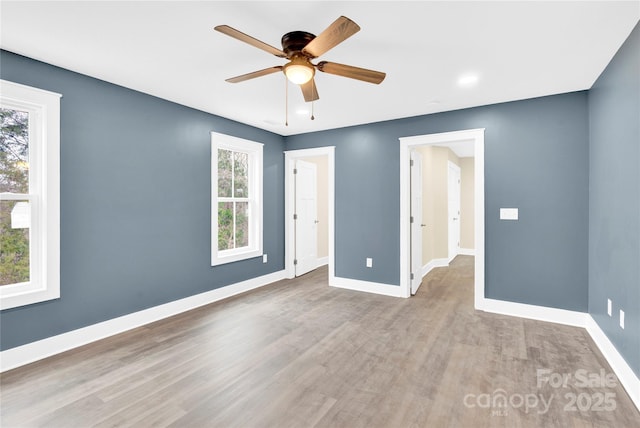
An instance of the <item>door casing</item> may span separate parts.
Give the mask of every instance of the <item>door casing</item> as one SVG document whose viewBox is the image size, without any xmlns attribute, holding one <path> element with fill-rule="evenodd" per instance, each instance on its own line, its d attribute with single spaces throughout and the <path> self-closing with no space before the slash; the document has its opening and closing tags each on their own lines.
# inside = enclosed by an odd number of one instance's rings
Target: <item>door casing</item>
<svg viewBox="0 0 640 428">
<path fill-rule="evenodd" d="M 474 217 L 475 231 L 474 294 L 474 307 L 481 310 L 485 308 L 485 238 L 484 169 L 484 128 L 473 129 L 399 138 L 400 142 L 400 276 L 401 297 L 410 297 L 410 225 L 409 221 L 410 205 L 410 171 L 409 167 L 410 151 L 414 147 L 466 141 L 474 145 L 475 159 Z"/>
<path fill-rule="evenodd" d="M 285 275 L 287 279 L 295 278 L 294 259 L 295 233 L 293 220 L 295 201 L 294 202 L 295 194 L 293 172 L 295 165 L 295 160 L 310 157 L 327 156 L 328 180 L 327 186 L 328 198 L 328 276 L 329 285 L 334 285 L 335 281 L 335 162 L 335 146 L 317 147 L 316 148 L 284 151 L 285 159 Z"/>
</svg>

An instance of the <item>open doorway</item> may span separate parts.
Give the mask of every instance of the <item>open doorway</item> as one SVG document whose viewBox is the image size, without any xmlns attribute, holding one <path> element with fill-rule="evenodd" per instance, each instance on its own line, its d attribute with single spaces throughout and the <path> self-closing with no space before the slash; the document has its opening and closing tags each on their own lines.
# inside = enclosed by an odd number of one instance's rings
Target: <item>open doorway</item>
<svg viewBox="0 0 640 428">
<path fill-rule="evenodd" d="M 410 183 L 411 277 L 411 295 L 415 294 L 425 276 L 434 268 L 447 266 L 460 254 L 461 242 L 464 238 L 468 248 L 473 248 L 473 160 L 473 143 L 469 141 L 452 144 L 416 146 L 410 150 Z M 471 192 L 462 192 L 462 187 L 471 188 Z M 466 203 L 463 211 L 461 201 L 463 195 Z M 466 181 L 462 183 L 462 170 Z M 461 234 L 462 228 L 466 234 Z"/>
<path fill-rule="evenodd" d="M 456 167 L 450 168 L 451 158 L 456 159 L 453 163 L 460 167 L 460 157 L 447 153 L 454 153 L 451 147 L 472 149 L 474 153 L 472 173 L 473 177 L 473 225 L 473 244 L 475 248 L 474 275 L 474 301 L 476 309 L 481 309 L 484 301 L 484 129 L 470 130 L 400 138 L 401 148 L 400 159 L 401 185 L 400 204 L 400 230 L 401 236 L 400 261 L 401 273 L 400 284 L 403 296 L 408 297 L 415 292 L 416 277 L 422 278 L 424 270 L 427 266 L 419 266 L 412 251 L 416 226 L 412 227 L 412 205 L 417 197 L 411 193 L 417 186 L 411 183 L 413 175 L 411 159 L 412 153 L 421 150 L 438 152 L 440 157 L 445 156 L 444 161 L 439 163 L 442 168 L 444 192 L 443 207 L 437 214 L 443 217 L 444 227 L 429 229 L 429 224 L 435 221 L 433 217 L 437 213 L 424 210 L 420 225 L 425 224 L 423 235 L 426 242 L 443 241 L 439 252 L 431 255 L 433 267 L 448 265 L 449 261 L 458 254 L 469 254 L 470 250 L 461 248 L 461 232 L 448 226 L 451 222 L 460 221 L 460 216 L 454 215 L 465 210 L 459 209 L 454 198 L 448 197 L 456 191 L 449 192 L 450 181 L 457 181 L 460 174 L 460 168 L 456 177 Z M 425 198 L 435 192 L 434 184 L 424 180 L 421 187 Z M 434 156 L 423 157 L 422 174 L 433 166 L 429 164 Z M 434 250 L 423 244 L 422 252 Z M 439 150 L 443 146 L 445 150 Z"/>
<path fill-rule="evenodd" d="M 329 280 L 331 284 L 334 272 L 334 147 L 320 147 L 320 148 L 285 151 L 285 269 L 287 278 L 293 278 L 312 271 L 321 266 L 328 265 Z"/>
</svg>

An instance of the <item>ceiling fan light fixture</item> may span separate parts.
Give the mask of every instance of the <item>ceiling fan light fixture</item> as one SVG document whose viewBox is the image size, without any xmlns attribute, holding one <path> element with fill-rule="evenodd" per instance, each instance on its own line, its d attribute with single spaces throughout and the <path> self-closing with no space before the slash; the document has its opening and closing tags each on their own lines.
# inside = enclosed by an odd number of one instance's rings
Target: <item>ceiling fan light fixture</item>
<svg viewBox="0 0 640 428">
<path fill-rule="evenodd" d="M 294 57 L 289 63 L 285 65 L 283 70 L 286 76 L 291 82 L 295 84 L 300 85 L 304 84 L 310 81 L 313 77 L 315 73 L 315 68 L 311 65 L 307 59 L 299 57 Z"/>
</svg>

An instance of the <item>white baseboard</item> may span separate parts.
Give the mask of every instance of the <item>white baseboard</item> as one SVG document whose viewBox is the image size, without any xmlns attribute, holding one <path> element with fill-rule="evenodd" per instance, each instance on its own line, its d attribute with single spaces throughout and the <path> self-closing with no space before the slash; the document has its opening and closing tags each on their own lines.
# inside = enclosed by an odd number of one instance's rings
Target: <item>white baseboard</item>
<svg viewBox="0 0 640 428">
<path fill-rule="evenodd" d="M 330 278 L 329 285 L 334 287 L 383 295 L 395 297 L 409 297 L 403 295 L 400 286 L 352 279 L 340 277 Z"/>
<path fill-rule="evenodd" d="M 254 289 L 267 285 L 285 278 L 285 271 L 280 271 L 175 301 L 34 342 L 0 352 L 0 373 L 119 333 Z M 588 332 L 613 370 L 635 405 L 640 411 L 640 380 L 634 372 L 590 315 L 586 313 L 491 299 L 482 299 L 479 309 L 488 312 L 586 328 Z M 332 277 L 329 284 L 335 287 L 396 297 L 409 297 L 403 295 L 399 286 L 337 277 Z"/>
<path fill-rule="evenodd" d="M 479 309 L 488 312 L 561 324 L 585 328 L 598 347 L 637 408 L 640 410 L 640 380 L 634 372 L 590 315 L 588 313 L 565 310 L 491 299 L 483 299 Z"/>
<path fill-rule="evenodd" d="M 592 316 L 587 315 L 586 329 L 589 334 L 600 350 L 636 407 L 640 410 L 640 379 L 630 367 L 595 321 Z"/>
<path fill-rule="evenodd" d="M 285 271 L 280 271 L 209 291 L 102 322 L 0 352 L 0 373 L 98 340 L 124 332 L 128 330 L 208 304 L 267 285 L 285 278 Z"/>
<path fill-rule="evenodd" d="M 475 256 L 475 249 L 463 248 L 459 248 L 458 253 L 458 255 L 462 255 Z"/>
<path fill-rule="evenodd" d="M 423 266 L 422 271 L 422 277 L 424 278 L 429 272 L 435 268 L 440 267 L 445 267 L 449 266 L 448 259 L 444 258 L 440 259 L 433 259 Z"/>
<path fill-rule="evenodd" d="M 318 258 L 317 261 L 317 266 L 316 268 L 323 266 L 328 264 L 329 258 L 327 255 L 326 257 Z"/>
<path fill-rule="evenodd" d="M 490 299 L 485 298 L 482 302 L 481 307 L 477 308 L 486 312 L 519 317 L 580 327 L 586 328 L 586 313 L 555 308 L 552 308 L 520 303 Z"/>
</svg>

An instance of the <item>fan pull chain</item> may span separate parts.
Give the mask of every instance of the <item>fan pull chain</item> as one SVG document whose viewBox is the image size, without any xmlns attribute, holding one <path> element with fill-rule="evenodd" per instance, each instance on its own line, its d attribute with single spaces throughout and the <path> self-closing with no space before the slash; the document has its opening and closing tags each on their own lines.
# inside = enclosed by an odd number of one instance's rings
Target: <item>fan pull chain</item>
<svg viewBox="0 0 640 428">
<path fill-rule="evenodd" d="M 312 80 L 313 86 L 312 84 L 313 91 L 311 105 L 311 120 L 315 120 L 314 111 L 314 101 L 317 96 L 317 89 L 314 82 Z"/>
<path fill-rule="evenodd" d="M 285 126 L 288 126 L 288 80 L 285 74 Z"/>
</svg>

